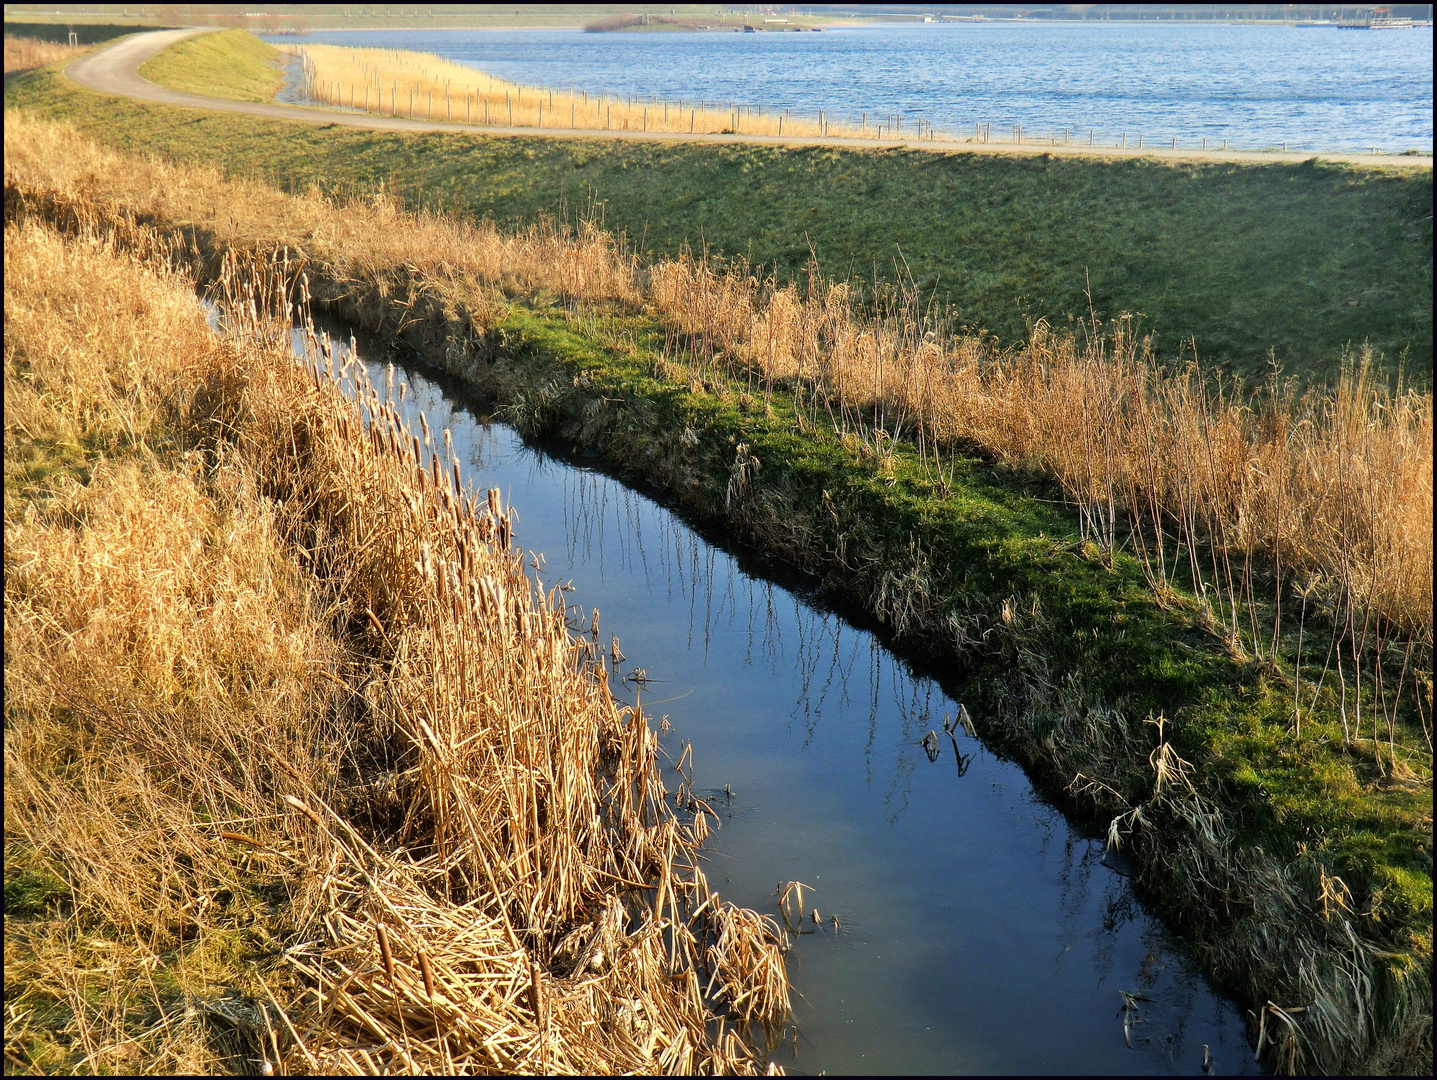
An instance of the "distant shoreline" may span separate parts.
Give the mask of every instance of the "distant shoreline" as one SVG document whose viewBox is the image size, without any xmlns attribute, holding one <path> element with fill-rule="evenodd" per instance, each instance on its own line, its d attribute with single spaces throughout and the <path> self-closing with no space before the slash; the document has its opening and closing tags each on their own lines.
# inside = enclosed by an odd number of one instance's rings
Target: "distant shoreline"
<svg viewBox="0 0 1437 1080">
<path fill-rule="evenodd" d="M 1381 168 L 1432 169 L 1433 155 L 1288 152 L 1182 148 L 1061 145 L 1042 143 L 969 142 L 919 138 L 794 137 L 729 133 L 700 135 L 587 129 L 512 127 L 386 116 L 380 113 L 352 113 L 324 107 L 264 104 L 198 96 L 165 89 L 138 76 L 138 65 L 180 39 L 205 32 L 204 28 L 136 36 L 75 61 L 65 68 L 66 78 L 90 89 L 157 103 L 322 124 L 334 124 L 378 130 L 438 131 L 490 135 L 647 141 L 823 146 L 838 149 L 906 149 L 937 153 L 1040 155 L 1097 159 L 1144 158 L 1160 160 L 1247 163 L 1296 163 L 1315 160 Z"/>
<path fill-rule="evenodd" d="M 868 26 L 928 28 L 980 25 L 1141 25 L 1178 27 L 1223 25 L 1318 29 L 1431 29 L 1433 21 L 1414 21 L 1398 26 L 1366 26 L 1358 22 L 1338 22 L 1296 18 L 1288 19 L 1197 18 L 1178 20 L 1127 18 L 1082 19 L 1076 18 L 1028 18 L 939 15 L 933 23 L 920 22 L 918 16 L 867 14 L 853 17 L 815 16 L 811 21 L 780 27 L 751 24 L 756 32 L 830 31 Z M 105 12 L 17 11 L 4 15 L 7 34 L 12 26 L 97 25 L 132 28 L 136 30 L 219 25 L 260 34 L 301 34 L 312 31 L 337 32 L 383 32 L 429 30 L 495 31 L 583 31 L 595 21 L 533 25 L 520 20 L 480 25 L 444 24 L 439 17 L 429 23 L 353 25 L 310 25 L 291 29 L 249 25 L 263 20 L 244 20 L 229 16 L 216 16 L 214 20 L 179 19 L 170 21 Z M 743 32 L 744 22 L 702 28 L 677 25 L 687 20 L 675 20 L 667 32 Z M 609 33 L 666 32 L 643 26 L 626 26 L 592 32 Z M 290 16 L 274 15 L 266 18 L 285 19 Z"/>
</svg>

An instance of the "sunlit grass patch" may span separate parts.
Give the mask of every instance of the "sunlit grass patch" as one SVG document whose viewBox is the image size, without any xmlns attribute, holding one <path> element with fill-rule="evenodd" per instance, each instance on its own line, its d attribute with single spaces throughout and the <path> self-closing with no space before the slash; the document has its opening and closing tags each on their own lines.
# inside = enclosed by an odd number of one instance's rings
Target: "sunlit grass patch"
<svg viewBox="0 0 1437 1080">
<path fill-rule="evenodd" d="M 272 102 L 285 83 L 280 67 L 283 57 L 278 50 L 245 31 L 231 30 L 182 40 L 141 66 L 140 73 L 143 77 L 170 88 L 204 96 L 256 102 Z"/>
</svg>

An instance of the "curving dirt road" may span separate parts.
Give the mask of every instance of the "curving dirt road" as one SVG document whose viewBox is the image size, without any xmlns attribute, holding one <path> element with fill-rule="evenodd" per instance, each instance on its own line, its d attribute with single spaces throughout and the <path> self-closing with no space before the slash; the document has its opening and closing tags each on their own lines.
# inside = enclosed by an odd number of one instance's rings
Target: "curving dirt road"
<svg viewBox="0 0 1437 1080">
<path fill-rule="evenodd" d="M 195 95 L 164 88 L 141 77 L 137 71 L 144 62 L 184 38 L 214 31 L 212 27 L 138 33 L 72 62 L 63 71 L 70 80 L 88 89 L 154 103 L 317 124 L 329 124 L 384 131 L 480 133 L 487 135 L 563 138 L 597 138 L 660 141 L 826 146 L 849 148 L 903 148 L 934 152 L 1076 156 L 1106 158 L 1131 157 L 1212 162 L 1297 162 L 1313 159 L 1377 167 L 1432 168 L 1433 157 L 1360 154 L 1326 154 L 1178 149 L 1122 149 L 1002 143 L 981 144 L 907 139 L 812 138 L 777 136 L 622 132 L 582 129 L 482 126 L 394 117 L 317 107 L 246 102 Z"/>
</svg>

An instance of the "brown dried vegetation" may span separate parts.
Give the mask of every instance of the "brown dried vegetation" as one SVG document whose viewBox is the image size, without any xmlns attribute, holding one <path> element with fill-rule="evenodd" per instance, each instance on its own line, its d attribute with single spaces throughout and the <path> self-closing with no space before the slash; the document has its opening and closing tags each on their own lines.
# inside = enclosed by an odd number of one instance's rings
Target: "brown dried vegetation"
<svg viewBox="0 0 1437 1080">
<path fill-rule="evenodd" d="M 456 460 L 403 426 L 389 400 L 311 334 L 308 367 L 289 357 L 274 317 L 301 285 L 293 270 L 231 261 L 223 275 L 229 338 L 209 331 L 187 275 L 155 265 L 166 245 L 152 236 L 150 262 L 31 224 L 6 229 L 6 401 L 5 796 L 7 1059 L 27 1069 L 154 1071 L 481 1072 L 752 1071 L 763 1063 L 750 1044 L 788 1016 L 779 928 L 711 894 L 696 859 L 706 820 L 672 813 L 659 778 L 657 740 L 641 714 L 614 701 L 596 644 L 569 631 L 563 595 L 528 576 L 499 497 L 462 490 Z M 357 404 L 340 393 L 338 378 L 357 386 Z"/>
<path fill-rule="evenodd" d="M 52 63 L 69 59 L 84 51 L 84 47 L 74 47 L 55 42 L 6 35 L 4 39 L 4 74 L 26 71 Z"/>
<path fill-rule="evenodd" d="M 377 113 L 489 126 L 700 134 L 729 133 L 794 137 L 875 137 L 886 130 L 866 121 L 861 125 L 830 123 L 826 117 L 791 116 L 786 109 L 775 114 L 722 102 L 619 97 L 514 84 L 432 54 L 398 50 L 313 44 L 284 49 L 300 62 L 303 80 L 301 91 L 305 98 L 319 103 Z"/>
</svg>

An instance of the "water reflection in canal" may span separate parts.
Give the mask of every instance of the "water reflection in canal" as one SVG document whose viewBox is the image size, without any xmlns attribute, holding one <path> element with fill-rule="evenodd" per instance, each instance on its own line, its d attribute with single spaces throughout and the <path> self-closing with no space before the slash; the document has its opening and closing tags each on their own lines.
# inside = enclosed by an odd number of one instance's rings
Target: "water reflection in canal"
<svg viewBox="0 0 1437 1080">
<path fill-rule="evenodd" d="M 1121 873 L 1105 863 L 1102 839 L 1083 836 L 1034 794 L 1023 773 L 959 729 L 953 739 L 942 733 L 944 716 L 956 714 L 961 687 L 914 673 L 873 635 L 753 572 L 754 564 L 709 543 L 672 512 L 583 462 L 569 463 L 526 446 L 509 427 L 481 422 L 463 391 L 413 370 L 400 370 L 411 420 L 422 408 L 433 431 L 450 430 L 469 485 L 500 488 L 517 512 L 516 541 L 543 557 L 539 574 L 546 588 L 572 580 L 571 602 L 602 613 L 602 634 L 620 637 L 625 670 L 644 669 L 644 710 L 672 723 L 665 744 L 676 761 L 685 743 L 694 744 L 695 787 L 724 817 L 708 844 L 710 882 L 727 899 L 776 915 L 778 882 L 803 881 L 822 922 L 807 918 L 789 960 L 799 1038 L 776 1057 L 789 1072 L 992 1073 L 1198 1073 L 1208 1046 L 1218 1073 L 1254 1070 L 1239 1014 L 1190 969 L 1163 928 L 1136 903 Z M 939 735 L 934 760 L 921 742 L 930 729 Z M 383 385 L 384 364 L 369 362 L 375 385 Z"/>
</svg>

